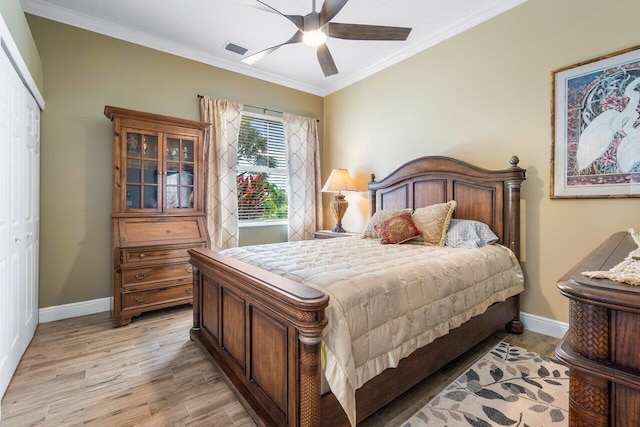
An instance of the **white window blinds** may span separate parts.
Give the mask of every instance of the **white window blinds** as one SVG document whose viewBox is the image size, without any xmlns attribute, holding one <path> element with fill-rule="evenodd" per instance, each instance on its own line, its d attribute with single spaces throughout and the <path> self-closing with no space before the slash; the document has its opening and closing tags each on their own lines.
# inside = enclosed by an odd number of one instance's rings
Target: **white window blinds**
<svg viewBox="0 0 640 427">
<path fill-rule="evenodd" d="M 243 112 L 239 134 L 238 149 L 237 183 L 238 199 L 238 213 L 240 222 L 279 220 L 287 218 L 288 199 L 287 192 L 287 164 L 282 121 L 277 119 L 247 112 Z"/>
</svg>

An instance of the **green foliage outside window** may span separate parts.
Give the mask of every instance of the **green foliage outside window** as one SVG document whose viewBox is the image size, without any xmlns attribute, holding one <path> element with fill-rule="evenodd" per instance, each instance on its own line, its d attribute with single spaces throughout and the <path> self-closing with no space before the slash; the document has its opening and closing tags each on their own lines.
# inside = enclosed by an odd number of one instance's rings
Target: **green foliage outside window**
<svg viewBox="0 0 640 427">
<path fill-rule="evenodd" d="M 238 199 L 239 220 L 263 220 L 287 219 L 288 202 L 286 190 L 278 187 L 275 183 L 269 180 L 270 174 L 262 171 L 252 171 L 252 166 L 273 170 L 279 168 L 279 160 L 271 154 L 269 149 L 278 144 L 269 144 L 269 138 L 265 137 L 258 129 L 250 124 L 254 119 L 249 116 L 242 117 L 238 148 L 238 159 L 249 164 L 245 167 L 239 166 L 240 172 L 236 178 Z M 282 143 L 281 152 L 284 147 Z M 279 174 L 284 174 L 284 170 Z"/>
</svg>

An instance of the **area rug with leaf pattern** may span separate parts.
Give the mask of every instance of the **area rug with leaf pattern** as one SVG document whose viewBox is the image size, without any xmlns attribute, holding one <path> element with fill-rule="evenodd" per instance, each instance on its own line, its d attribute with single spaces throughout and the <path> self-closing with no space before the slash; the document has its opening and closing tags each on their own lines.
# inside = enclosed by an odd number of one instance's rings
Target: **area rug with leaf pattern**
<svg viewBox="0 0 640 427">
<path fill-rule="evenodd" d="M 431 426 L 471 426 L 475 427 L 498 426 L 519 426 L 523 427 L 554 426 L 564 426 L 568 424 L 569 375 L 568 368 L 554 360 L 531 351 L 501 342 L 479 360 L 466 372 L 458 378 L 403 424 L 403 427 Z"/>
</svg>

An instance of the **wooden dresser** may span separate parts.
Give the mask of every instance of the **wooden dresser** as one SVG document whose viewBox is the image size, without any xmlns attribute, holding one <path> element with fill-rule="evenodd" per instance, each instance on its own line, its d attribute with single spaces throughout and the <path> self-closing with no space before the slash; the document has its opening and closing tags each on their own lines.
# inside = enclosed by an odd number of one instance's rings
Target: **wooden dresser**
<svg viewBox="0 0 640 427">
<path fill-rule="evenodd" d="M 114 123 L 114 167 L 112 231 L 114 322 L 117 327 L 128 324 L 132 317 L 151 310 L 193 302 L 192 268 L 189 262 L 188 249 L 208 247 L 208 236 L 204 211 L 204 176 L 203 153 L 204 133 L 209 124 L 106 106 L 105 115 Z"/>
<path fill-rule="evenodd" d="M 640 287 L 620 283 L 603 279 L 589 279 L 580 272 L 608 270 L 623 260 L 637 246 L 628 232 L 620 232 L 613 235 L 562 278 L 557 285 L 561 293 L 570 299 L 570 329 L 555 352 L 557 357 L 570 368 L 570 390 L 569 427 L 618 426 L 640 426 Z"/>
</svg>

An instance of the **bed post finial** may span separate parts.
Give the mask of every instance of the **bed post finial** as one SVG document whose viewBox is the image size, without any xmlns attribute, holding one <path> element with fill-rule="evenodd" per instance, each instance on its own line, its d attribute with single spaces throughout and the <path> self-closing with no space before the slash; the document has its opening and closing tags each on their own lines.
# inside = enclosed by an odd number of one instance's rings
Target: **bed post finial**
<svg viewBox="0 0 640 427">
<path fill-rule="evenodd" d="M 519 158 L 515 155 L 511 157 L 509 161 L 510 164 L 512 169 L 517 168 L 518 168 Z"/>
<path fill-rule="evenodd" d="M 371 184 L 375 183 L 375 174 L 372 173 L 370 176 L 370 180 L 369 184 L 370 192 L 369 190 L 370 196 L 370 215 L 373 216 L 373 215 L 376 211 L 376 190 L 372 189 L 371 188 Z"/>
</svg>

